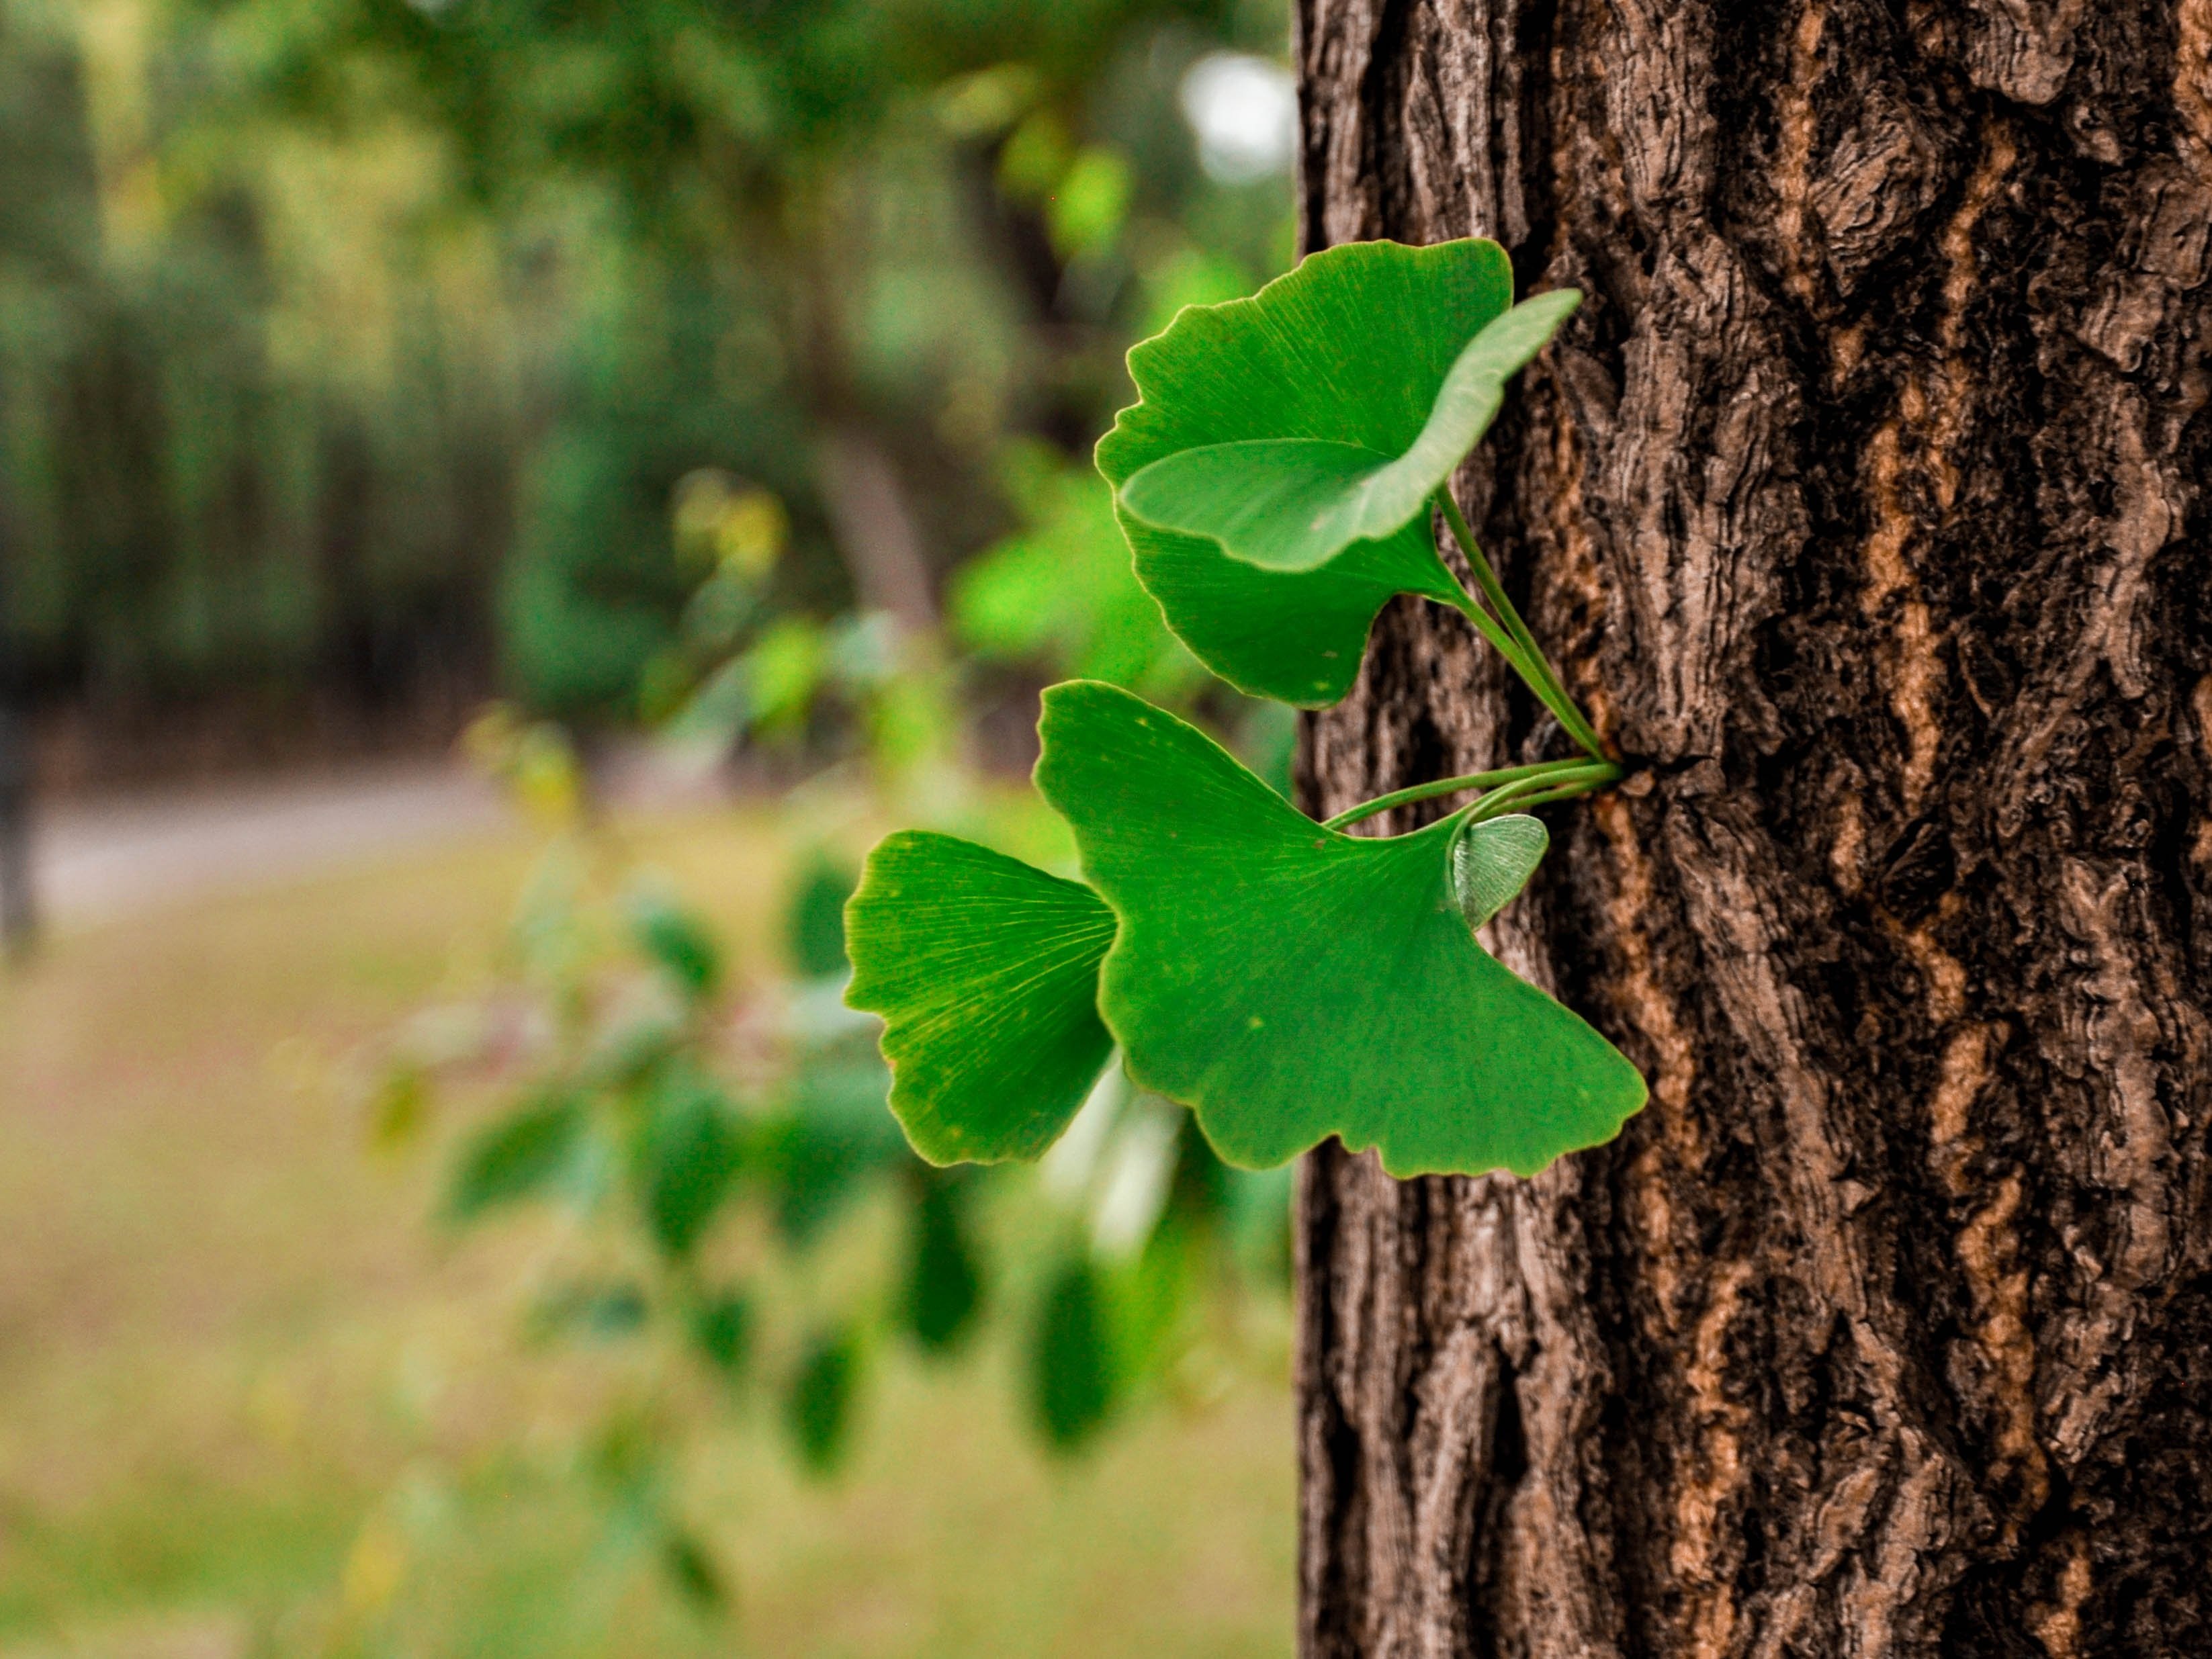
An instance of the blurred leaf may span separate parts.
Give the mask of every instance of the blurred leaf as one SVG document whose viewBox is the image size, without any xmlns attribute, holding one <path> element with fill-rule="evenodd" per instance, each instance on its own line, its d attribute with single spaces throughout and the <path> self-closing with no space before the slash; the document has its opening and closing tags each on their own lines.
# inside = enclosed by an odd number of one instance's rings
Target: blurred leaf
<svg viewBox="0 0 2212 1659">
<path fill-rule="evenodd" d="M 693 592 L 682 617 L 682 632 L 686 645 L 696 651 L 721 653 L 735 647 L 744 628 L 757 618 L 763 601 L 760 591 L 750 582 L 730 569 L 718 569 Z"/>
<path fill-rule="evenodd" d="M 372 1096 L 368 1112 L 371 1145 L 380 1151 L 392 1152 L 411 1142 L 419 1135 L 429 1115 L 430 1092 L 428 1080 L 419 1066 L 394 1062 L 383 1067 Z"/>
<path fill-rule="evenodd" d="M 581 803 L 584 779 L 567 733 L 553 721 L 526 720 L 512 705 L 495 702 L 473 720 L 461 738 L 464 750 L 478 769 L 505 786 L 513 801 L 535 822 L 546 828 L 564 828 L 574 821 Z"/>
<path fill-rule="evenodd" d="M 1229 1170 L 1226 1189 L 1229 1227 L 1232 1249 L 1240 1268 L 1261 1283 L 1288 1285 L 1292 1270 L 1291 1222 L 1295 1185 L 1295 1164 L 1285 1164 L 1272 1170 L 1255 1172 Z"/>
<path fill-rule="evenodd" d="M 739 1291 L 726 1291 L 707 1296 L 694 1310 L 692 1334 L 698 1349 L 725 1376 L 734 1380 L 744 1374 L 750 1360 L 752 1347 L 753 1311 L 750 1300 Z"/>
<path fill-rule="evenodd" d="M 723 569 L 757 582 L 767 576 L 781 559 L 789 536 L 789 519 L 780 500 L 765 489 L 746 489 L 732 497 L 716 532 L 716 549 Z"/>
<path fill-rule="evenodd" d="M 843 972 L 848 966 L 844 938 L 844 906 L 857 884 L 857 876 L 851 867 L 825 850 L 817 849 L 808 860 L 791 895 L 786 915 L 787 953 L 794 973 L 811 980 Z"/>
<path fill-rule="evenodd" d="M 647 1079 L 682 1049 L 690 1033 L 680 989 L 662 976 L 629 984 L 592 1034 L 584 1059 L 585 1069 L 591 1079 L 610 1089 L 629 1089 Z"/>
<path fill-rule="evenodd" d="M 692 1000 L 704 999 L 717 988 L 722 974 L 720 947 L 698 914 L 685 908 L 658 884 L 640 884 L 628 896 L 628 921 L 637 945 Z"/>
<path fill-rule="evenodd" d="M 1296 708 L 1285 703 L 1273 701 L 1254 702 L 1237 730 L 1236 749 L 1246 767 L 1286 800 L 1293 799 L 1295 763 L 1301 716 Z"/>
<path fill-rule="evenodd" d="M 657 1091 L 642 1149 L 642 1203 L 651 1235 L 665 1254 L 672 1258 L 687 1257 L 711 1223 L 740 1166 L 741 1145 L 731 1111 L 718 1088 L 703 1078 L 681 1072 Z"/>
<path fill-rule="evenodd" d="M 644 1326 L 650 1309 L 643 1291 L 634 1284 L 581 1282 L 561 1285 L 544 1297 L 532 1310 L 532 1323 L 544 1336 L 578 1335 L 602 1341 L 634 1334 Z"/>
<path fill-rule="evenodd" d="M 515 753 L 510 779 L 516 797 L 532 816 L 542 823 L 557 828 L 573 823 L 579 814 L 583 790 L 582 773 L 566 734 L 547 722 L 531 726 L 523 735 Z"/>
<path fill-rule="evenodd" d="M 1033 112 L 1018 125 L 1000 151 L 997 173 L 1001 189 L 1016 201 L 1042 201 L 1062 179 L 1073 158 L 1074 149 L 1062 118 L 1054 109 L 1043 108 Z"/>
<path fill-rule="evenodd" d="M 896 617 L 884 611 L 866 611 L 836 618 L 824 632 L 825 672 L 848 693 L 873 690 L 912 672 L 914 654 L 911 642 Z"/>
<path fill-rule="evenodd" d="M 761 1163 L 772 1181 L 778 1222 L 787 1241 L 805 1244 L 860 1190 L 870 1177 L 909 1157 L 897 1125 L 885 1107 L 889 1073 L 872 1052 L 846 1048 L 802 1060 L 787 1085 L 782 1110 L 758 1131 Z"/>
<path fill-rule="evenodd" d="M 720 754 L 749 732 L 774 739 L 789 739 L 802 732 L 831 665 L 830 636 L 817 623 L 805 617 L 787 617 L 769 625 L 750 646 L 710 673 L 662 726 L 661 738 L 679 752 L 704 757 Z"/>
<path fill-rule="evenodd" d="M 865 702 L 864 712 L 872 761 L 880 774 L 891 780 L 915 777 L 957 750 L 960 724 L 965 717 L 957 702 L 952 677 L 948 672 L 922 669 L 898 674 L 878 684 Z"/>
<path fill-rule="evenodd" d="M 822 681 L 826 656 L 825 637 L 819 625 L 805 617 L 786 617 L 769 628 L 743 657 L 748 695 L 748 722 L 753 731 L 766 736 L 789 736 L 804 725 Z"/>
<path fill-rule="evenodd" d="M 838 1467 L 848 1451 L 860 1352 L 857 1334 L 848 1329 L 819 1335 L 811 1343 L 789 1385 L 785 1408 L 786 1425 L 803 1466 L 811 1474 L 826 1476 Z"/>
<path fill-rule="evenodd" d="M 1027 64 L 1006 63 L 969 73 L 945 83 L 938 92 L 934 103 L 939 121 L 951 136 L 962 138 L 981 137 L 1004 130 L 1031 104 L 1036 96 L 1040 82 L 1036 70 Z"/>
<path fill-rule="evenodd" d="M 598 1427 L 590 1444 L 586 1467 L 594 1484 L 620 1505 L 623 1521 L 633 1525 L 658 1515 L 666 1461 L 666 1439 L 664 1422 L 653 1412 L 633 1404 L 617 1407 Z"/>
<path fill-rule="evenodd" d="M 637 694 L 637 717 L 648 726 L 664 726 L 690 702 L 697 687 L 697 676 L 688 652 L 672 647 L 656 653 L 640 670 Z"/>
<path fill-rule="evenodd" d="M 788 539 L 789 522 L 782 503 L 772 492 L 740 483 L 718 468 L 705 468 L 687 475 L 678 482 L 674 495 L 673 533 L 679 558 L 695 568 L 716 568 L 747 586 L 757 585 L 778 563 Z"/>
<path fill-rule="evenodd" d="M 1097 1010 L 1097 968 L 1115 939 L 1114 915 L 1091 890 L 965 841 L 932 832 L 905 831 L 889 836 L 872 852 L 846 917 L 854 968 L 846 1001 L 885 1018 L 881 1048 L 894 1069 L 890 1103 L 915 1150 L 935 1164 L 1036 1158 L 1060 1134 L 1088 1095 L 1113 1046 Z"/>
<path fill-rule="evenodd" d="M 495 702 L 484 706 L 463 730 L 459 745 L 475 770 L 489 778 L 501 778 L 509 766 L 524 724 L 522 714 L 513 704 L 504 702 Z"/>
<path fill-rule="evenodd" d="M 734 745 L 746 727 L 752 708 L 749 664 L 744 657 L 737 657 L 714 671 L 665 720 L 659 734 L 673 749 L 713 760 Z"/>
<path fill-rule="evenodd" d="M 556 1020 L 567 1030 L 579 1027 L 587 1008 L 580 993 L 602 945 L 597 931 L 586 920 L 586 891 L 592 881 L 588 858 L 576 837 L 563 836 L 550 843 L 529 876 L 511 926 L 511 939 L 526 981 L 551 996 Z"/>
<path fill-rule="evenodd" d="M 731 1600 L 724 1577 L 702 1543 L 686 1530 L 671 1529 L 663 1539 L 660 1559 L 672 1583 L 689 1602 L 700 1611 L 718 1615 L 726 1612 Z"/>
<path fill-rule="evenodd" d="M 465 1144 L 459 1158 L 447 1197 L 446 1212 L 454 1221 L 468 1222 L 494 1206 L 541 1194 L 567 1170 L 581 1142 L 585 1120 L 580 1104 L 569 1097 L 558 1097 L 533 1102 L 508 1116 L 477 1130 Z"/>
<path fill-rule="evenodd" d="M 1016 448 L 1005 466 L 1006 488 L 1025 518 L 1025 529 L 987 550 L 957 573 L 949 601 L 951 624 L 963 644 L 988 660 L 1038 665 L 1059 676 L 1102 679 L 1170 702 L 1188 696 L 1207 679 L 1204 670 L 1165 627 L 1158 605 L 1137 581 L 1126 544 L 1114 518 L 1111 491 L 1093 470 L 1063 461 L 1043 445 Z"/>
<path fill-rule="evenodd" d="M 1224 1161 L 1196 1127 L 1190 1115 L 1183 1112 L 1176 1143 L 1176 1158 L 1166 1208 L 1202 1229 L 1211 1229 L 1228 1215 L 1231 1179 L 1241 1172 Z"/>
<path fill-rule="evenodd" d="M 1048 204 L 1048 222 L 1055 248 L 1066 258 L 1097 254 L 1117 240 L 1127 216 L 1133 185 L 1128 164 L 1121 155 L 1106 148 L 1092 147 L 1082 149 L 1060 180 Z"/>
<path fill-rule="evenodd" d="M 1118 1118 L 1105 1151 L 1091 1219 L 1091 1237 L 1094 1251 L 1104 1261 L 1126 1260 L 1140 1252 L 1152 1234 L 1169 1199 L 1182 1159 L 1179 1149 L 1189 1114 L 1156 1096 L 1139 1096 Z"/>
<path fill-rule="evenodd" d="M 969 1236 L 965 1211 L 964 1183 L 938 1171 L 924 1170 L 913 1210 L 905 1303 L 907 1325 L 922 1347 L 935 1353 L 951 1351 L 970 1328 L 981 1299 L 981 1275 L 975 1247 Z"/>
<path fill-rule="evenodd" d="M 1170 1213 L 1149 1236 L 1142 1250 L 1113 1273 L 1109 1281 L 1110 1343 L 1117 1382 L 1124 1384 L 1165 1374 L 1188 1346 L 1188 1331 L 1200 1261 L 1200 1228 L 1187 1215 Z"/>
<path fill-rule="evenodd" d="M 1249 295 L 1254 285 L 1249 276 L 1236 261 L 1217 252 L 1186 246 L 1145 270 L 1146 310 L 1139 332 L 1146 337 L 1164 331 L 1184 306 L 1218 306 Z"/>
<path fill-rule="evenodd" d="M 1052 1445 L 1070 1450 L 1091 1438 L 1105 1422 L 1114 1403 L 1115 1369 L 1103 1287 L 1096 1269 L 1086 1257 L 1077 1254 L 1066 1260 L 1047 1281 L 1031 1335 L 1030 1359 L 1030 1398 L 1036 1421 Z"/>
</svg>

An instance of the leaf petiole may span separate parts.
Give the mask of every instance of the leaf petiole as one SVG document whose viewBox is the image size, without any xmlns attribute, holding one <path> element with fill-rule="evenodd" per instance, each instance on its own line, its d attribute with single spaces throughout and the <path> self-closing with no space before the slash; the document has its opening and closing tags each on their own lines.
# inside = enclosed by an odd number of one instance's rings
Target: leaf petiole
<svg viewBox="0 0 2212 1659">
<path fill-rule="evenodd" d="M 1462 811 L 1474 811 L 1504 795 L 1509 802 L 1527 799 L 1522 789 L 1543 791 L 1539 798 L 1547 800 L 1569 798 L 1611 782 L 1621 775 L 1620 769 L 1612 763 L 1576 757 L 1447 778 L 1395 791 L 1358 805 L 1323 822 L 1322 828 L 1339 830 L 1395 806 L 1473 789 L 1490 792 Z"/>
<path fill-rule="evenodd" d="M 1555 765 L 1543 775 L 1525 777 L 1492 790 L 1462 811 L 1468 823 L 1480 823 L 1514 811 L 1593 793 L 1622 778 L 1623 769 L 1609 761 L 1576 761 Z"/>
<path fill-rule="evenodd" d="M 1480 550 L 1448 488 L 1439 488 L 1434 497 L 1468 563 L 1489 611 L 1470 599 L 1459 607 L 1506 659 L 1577 742 L 1592 756 L 1602 758 L 1603 751 L 1597 735 L 1541 652 Z"/>
</svg>

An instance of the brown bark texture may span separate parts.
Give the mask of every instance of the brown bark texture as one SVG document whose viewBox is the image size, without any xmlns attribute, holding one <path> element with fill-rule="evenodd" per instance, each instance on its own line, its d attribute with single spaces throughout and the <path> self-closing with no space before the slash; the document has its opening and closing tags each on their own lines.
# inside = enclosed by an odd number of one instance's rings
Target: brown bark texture
<svg viewBox="0 0 2212 1659">
<path fill-rule="evenodd" d="M 1305 241 L 1496 236 L 1528 288 L 1576 284 L 1589 296 L 1455 486 L 1533 628 L 1635 775 L 1614 793 L 1548 810 L 1554 851 L 1528 895 L 1492 925 L 1498 953 L 1605 1029 L 1647 1073 L 1653 1097 L 1615 1145 L 1566 1158 L 1537 1178 L 1392 1180 L 1333 1146 L 1310 1158 L 1300 1181 L 1301 1647 L 1307 1656 L 2212 1656 L 2212 1074 L 2207 1071 L 2212 967 L 2212 571 L 2207 568 L 2209 246 L 2212 246 L 2212 0 L 1300 0 Z M 1455 616 L 1401 600 L 1382 617 L 1360 687 L 1308 728 L 1301 787 L 1322 812 L 1412 781 L 1565 751 Z M 1432 805 L 1370 826 L 1402 832 Z"/>
</svg>

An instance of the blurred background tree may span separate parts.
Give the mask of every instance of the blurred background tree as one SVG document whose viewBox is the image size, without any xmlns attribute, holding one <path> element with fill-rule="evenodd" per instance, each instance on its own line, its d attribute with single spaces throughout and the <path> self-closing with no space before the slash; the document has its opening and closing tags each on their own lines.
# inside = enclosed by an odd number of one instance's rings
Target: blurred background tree
<svg viewBox="0 0 2212 1659">
<path fill-rule="evenodd" d="M 692 580 L 671 556 L 668 517 L 678 481 L 707 467 L 773 491 L 792 517 L 778 605 L 819 618 L 860 608 L 928 636 L 953 568 L 1012 531 L 1047 532 L 1079 514 L 1088 447 L 1123 396 L 1121 350 L 1184 302 L 1246 292 L 1288 259 L 1289 107 L 1278 0 L 845 0 L 845 3 L 530 4 L 502 0 L 8 0 L 0 8 L 0 510 L 13 570 L 5 619 L 46 730 L 75 732 L 76 765 L 98 770 L 451 733 L 488 690 L 586 724 L 629 716 L 647 667 L 672 646 Z M 977 599 L 981 645 L 1009 653 L 1004 576 L 996 623 Z"/>
</svg>

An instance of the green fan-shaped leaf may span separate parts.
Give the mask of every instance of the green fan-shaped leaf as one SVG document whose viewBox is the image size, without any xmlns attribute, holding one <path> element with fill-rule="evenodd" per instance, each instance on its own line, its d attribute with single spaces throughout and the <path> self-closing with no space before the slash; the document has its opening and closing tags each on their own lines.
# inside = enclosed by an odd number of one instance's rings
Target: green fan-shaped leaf
<svg viewBox="0 0 2212 1659">
<path fill-rule="evenodd" d="M 1096 1007 L 1097 967 L 1115 934 L 1115 915 L 1089 889 L 957 838 L 927 832 L 899 832 L 872 851 L 846 915 L 847 944 L 854 966 L 846 1002 L 885 1019 L 881 1048 L 894 1073 L 890 1103 L 916 1152 L 935 1164 L 1035 1158 L 1056 1139 L 1087 1096 L 1112 1048 Z"/>
<path fill-rule="evenodd" d="M 1428 420 L 1404 453 L 1394 456 L 1356 442 L 1303 437 L 1231 441 L 1183 450 L 1142 467 L 1121 487 L 1121 500 L 1131 515 L 1158 528 L 1211 538 L 1238 560 L 1277 570 L 1308 571 L 1325 563 L 1354 543 L 1385 538 L 1426 514 L 1431 496 L 1478 441 L 1502 404 L 1505 381 L 1535 356 L 1579 302 L 1579 292 L 1561 289 L 1531 298 L 1492 320 L 1466 344 L 1439 388 Z"/>
<path fill-rule="evenodd" d="M 1121 924 L 1102 973 L 1100 1006 L 1139 1083 L 1192 1105 L 1212 1144 L 1231 1164 L 1272 1167 L 1334 1134 L 1354 1151 L 1376 1146 L 1391 1174 L 1538 1170 L 1563 1152 L 1609 1139 L 1646 1097 L 1637 1071 L 1583 1021 L 1497 963 L 1477 944 L 1454 892 L 1449 857 L 1460 826 L 1450 818 L 1405 837 L 1360 839 L 1325 830 L 1304 817 L 1195 728 L 1112 687 L 1079 681 L 1046 692 L 1037 787 L 1073 827 L 1085 872 Z"/>
<path fill-rule="evenodd" d="M 1245 690 L 1310 708 L 1329 705 L 1351 687 L 1374 616 L 1392 595 L 1411 592 L 1451 604 L 1461 592 L 1437 556 L 1424 512 L 1378 539 L 1352 541 L 1309 569 L 1267 569 L 1232 556 L 1213 538 L 1163 529 L 1142 521 L 1119 496 L 1137 473 L 1171 456 L 1220 445 L 1299 440 L 1358 447 L 1373 464 L 1407 455 L 1422 438 L 1462 351 L 1511 305 L 1510 264 L 1496 243 L 1471 239 L 1420 249 L 1385 242 L 1353 244 L 1317 253 L 1249 300 L 1185 309 L 1165 333 L 1133 349 L 1128 364 L 1141 401 L 1122 411 L 1097 451 L 1140 577 L 1174 630 L 1210 668 Z"/>
</svg>

